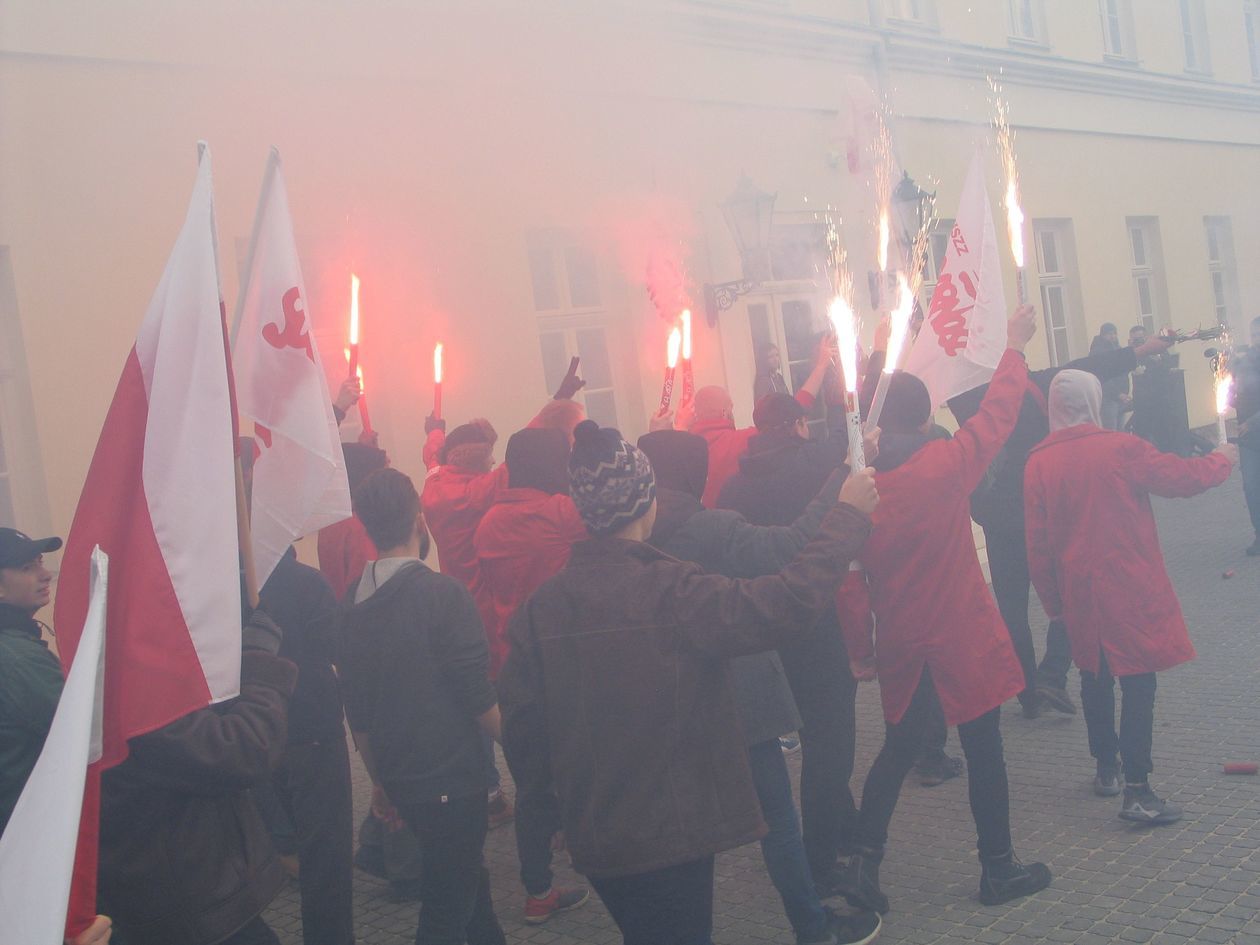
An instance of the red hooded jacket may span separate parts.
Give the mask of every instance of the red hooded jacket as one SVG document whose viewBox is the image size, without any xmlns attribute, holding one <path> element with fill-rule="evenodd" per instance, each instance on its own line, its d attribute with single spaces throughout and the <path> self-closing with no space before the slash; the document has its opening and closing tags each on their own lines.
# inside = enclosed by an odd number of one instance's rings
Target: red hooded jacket
<svg viewBox="0 0 1260 945">
<path fill-rule="evenodd" d="M 1230 476 L 1231 462 L 1219 452 L 1191 460 L 1162 452 L 1136 436 L 1082 424 L 1055 431 L 1031 452 L 1025 475 L 1026 537 L 1031 578 L 1048 615 L 1064 619 L 1075 663 L 1083 670 L 1098 672 L 1100 651 L 1105 652 L 1109 669 L 1118 676 L 1161 671 L 1196 657 L 1178 601 L 1166 571 L 1149 496 L 1190 497 L 1222 483 Z"/>
<path fill-rule="evenodd" d="M 378 558 L 377 551 L 360 520 L 354 516 L 318 530 L 317 552 L 320 571 L 330 584 L 338 600 L 344 599 L 347 590 L 361 575 L 367 563 Z"/>
<path fill-rule="evenodd" d="M 842 620 L 851 661 L 869 658 L 874 653 L 885 717 L 891 724 L 902 720 L 926 665 L 929 669 L 949 726 L 977 718 L 1025 688 L 1024 677 L 1008 633 L 980 568 L 972 532 L 968 500 L 1015 424 L 1029 379 L 1025 361 L 1017 351 L 1005 352 L 980 409 L 951 440 L 930 440 L 901 465 L 875 475 L 881 501 L 873 517 L 873 531 L 859 556 L 866 573 L 876 625 L 874 642 L 862 620 Z"/>
<path fill-rule="evenodd" d="M 590 537 L 571 497 L 564 494 L 553 495 L 534 488 L 507 488 L 500 493 L 497 501 L 485 514 L 476 530 L 473 544 L 479 563 L 479 574 L 473 593 L 484 623 L 490 650 L 490 677 L 495 680 L 509 653 L 506 629 L 511 616 L 544 582 L 561 571 L 568 561 L 572 543 Z"/>
</svg>

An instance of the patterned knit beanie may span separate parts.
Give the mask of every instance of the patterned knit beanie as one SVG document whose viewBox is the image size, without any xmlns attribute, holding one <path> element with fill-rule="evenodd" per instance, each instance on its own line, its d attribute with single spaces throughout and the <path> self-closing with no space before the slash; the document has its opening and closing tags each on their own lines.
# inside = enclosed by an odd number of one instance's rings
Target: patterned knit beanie
<svg viewBox="0 0 1260 945">
<path fill-rule="evenodd" d="M 651 464 L 644 453 L 622 439 L 618 431 L 611 428 L 600 428 L 594 421 L 585 420 L 574 429 L 574 444 L 569 464 L 570 493 L 590 534 L 597 537 L 614 533 L 646 514 L 656 497 L 655 479 Z"/>
</svg>

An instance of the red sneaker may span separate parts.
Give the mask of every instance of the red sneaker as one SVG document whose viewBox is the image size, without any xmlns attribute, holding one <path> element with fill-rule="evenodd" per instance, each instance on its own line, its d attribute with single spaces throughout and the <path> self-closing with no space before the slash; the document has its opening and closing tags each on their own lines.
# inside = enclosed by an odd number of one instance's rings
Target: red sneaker
<svg viewBox="0 0 1260 945">
<path fill-rule="evenodd" d="M 553 887 L 548 895 L 541 898 L 527 896 L 524 914 L 524 922 L 532 924 L 539 924 L 545 922 L 554 914 L 576 908 L 585 904 L 589 898 L 589 892 L 585 887 L 561 888 Z"/>
<path fill-rule="evenodd" d="M 512 820 L 515 812 L 513 803 L 509 797 L 500 791 L 490 799 L 488 807 L 488 829 L 492 830 Z"/>
</svg>

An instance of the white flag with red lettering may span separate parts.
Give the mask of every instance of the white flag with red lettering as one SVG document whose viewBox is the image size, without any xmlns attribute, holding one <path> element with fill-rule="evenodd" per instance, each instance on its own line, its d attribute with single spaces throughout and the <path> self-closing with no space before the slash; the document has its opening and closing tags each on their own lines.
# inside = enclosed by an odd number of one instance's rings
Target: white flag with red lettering
<svg viewBox="0 0 1260 945">
<path fill-rule="evenodd" d="M 953 397 L 989 381 L 1005 349 L 1008 316 L 1002 280 L 1001 258 L 991 207 L 985 187 L 983 153 L 977 150 L 964 185 L 960 205 L 926 317 L 907 359 L 904 370 L 922 379 L 930 394 L 934 409 Z"/>
<path fill-rule="evenodd" d="M 263 584 L 294 540 L 351 516 L 350 496 L 342 451 L 327 382 L 311 325 L 278 151 L 273 148 L 269 157 L 235 318 L 233 354 L 240 414 L 254 421 L 257 456 L 253 467 L 251 527 L 258 582 Z"/>
</svg>

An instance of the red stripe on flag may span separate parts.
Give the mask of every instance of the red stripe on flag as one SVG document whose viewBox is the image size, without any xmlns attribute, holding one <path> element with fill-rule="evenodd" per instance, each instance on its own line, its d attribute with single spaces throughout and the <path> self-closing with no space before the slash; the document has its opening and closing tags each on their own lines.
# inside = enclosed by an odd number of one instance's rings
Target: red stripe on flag
<svg viewBox="0 0 1260 945">
<path fill-rule="evenodd" d="M 210 702 L 210 691 L 155 534 L 143 485 L 143 466 L 148 405 L 142 372 L 134 348 L 128 357 L 91 463 L 63 556 L 55 613 L 59 647 L 64 665 L 71 665 L 87 612 L 90 550 L 98 543 L 111 559 L 110 592 L 107 609 L 102 767 L 111 767 L 126 758 L 128 738 L 155 730 Z"/>
<path fill-rule="evenodd" d="M 101 764 L 95 763 L 88 766 L 84 786 L 84 790 L 65 929 L 67 940 L 76 937 L 91 925 L 97 914 L 97 886 L 99 850 L 100 790 Z"/>
</svg>

